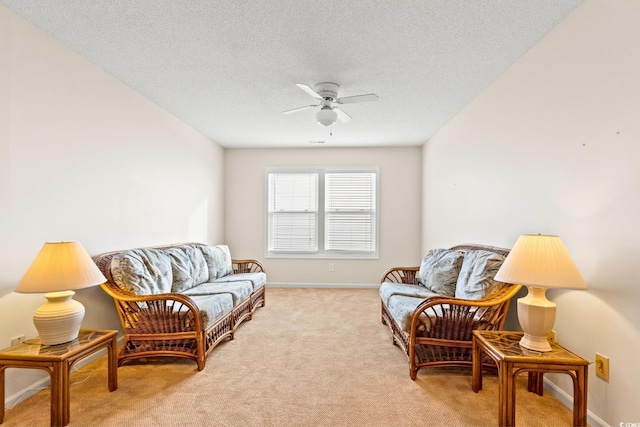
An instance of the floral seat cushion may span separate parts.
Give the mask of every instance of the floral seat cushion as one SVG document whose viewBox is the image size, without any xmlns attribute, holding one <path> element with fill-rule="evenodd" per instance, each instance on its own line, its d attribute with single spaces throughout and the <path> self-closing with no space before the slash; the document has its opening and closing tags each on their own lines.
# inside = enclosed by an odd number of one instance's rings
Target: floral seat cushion
<svg viewBox="0 0 640 427">
<path fill-rule="evenodd" d="M 433 296 L 439 295 L 421 286 L 389 282 L 385 282 L 380 285 L 379 292 L 382 301 L 387 307 L 389 304 L 389 300 L 393 295 L 398 295 L 423 299 Z"/>
<path fill-rule="evenodd" d="M 419 298 L 400 295 L 394 295 L 389 300 L 387 307 L 389 313 L 393 318 L 396 324 L 406 333 L 410 333 L 413 314 L 415 310 L 424 300 L 423 298 Z M 436 312 L 432 310 L 428 314 L 424 312 L 418 317 L 418 321 L 417 330 L 419 333 L 429 331 L 431 327 L 431 324 L 436 317 Z M 435 308 L 439 313 L 442 309 L 442 306 L 439 306 Z"/>
<path fill-rule="evenodd" d="M 201 296 L 193 296 L 192 298 L 200 310 L 200 315 L 202 326 L 205 329 L 212 325 L 220 319 L 230 313 L 234 306 L 232 295 L 227 293 L 219 294 Z"/>
<path fill-rule="evenodd" d="M 235 281 L 224 283 L 214 282 L 204 283 L 189 289 L 183 292 L 184 294 L 189 296 L 223 294 L 228 294 L 232 296 L 233 306 L 236 306 L 247 299 L 253 292 L 253 287 L 251 282 L 247 281 Z"/>
<path fill-rule="evenodd" d="M 249 273 L 240 273 L 229 275 L 224 276 L 212 281 L 212 282 L 217 283 L 233 282 L 242 281 L 247 281 L 251 283 L 254 291 L 264 287 L 267 281 L 266 274 L 263 272 L 253 272 Z"/>
</svg>

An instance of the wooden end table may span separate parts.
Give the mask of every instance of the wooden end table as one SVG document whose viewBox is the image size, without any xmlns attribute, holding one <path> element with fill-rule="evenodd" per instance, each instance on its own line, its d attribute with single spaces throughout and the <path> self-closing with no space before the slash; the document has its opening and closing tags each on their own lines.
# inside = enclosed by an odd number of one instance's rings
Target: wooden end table
<svg viewBox="0 0 640 427">
<path fill-rule="evenodd" d="M 78 338 L 67 343 L 51 346 L 42 345 L 39 338 L 35 338 L 5 349 L 0 350 L 0 401 L 2 405 L 0 409 L 0 424 L 4 418 L 5 382 L 5 369 L 10 368 L 18 368 L 41 369 L 47 371 L 51 379 L 51 415 L 50 420 L 52 426 L 64 426 L 69 423 L 70 417 L 69 379 L 72 366 L 79 360 L 104 348 L 107 348 L 108 364 L 108 386 L 110 391 L 117 390 L 117 330 L 98 330 L 82 329 L 79 334 Z"/>
<path fill-rule="evenodd" d="M 578 356 L 556 343 L 551 344 L 552 352 L 538 352 L 521 347 L 519 342 L 523 335 L 521 332 L 491 331 L 473 331 L 472 386 L 473 391 L 477 392 L 482 389 L 482 358 L 484 353 L 493 359 L 498 366 L 499 398 L 499 426 L 515 426 L 515 377 L 522 372 L 528 372 L 528 391 L 543 395 L 543 376 L 545 372 L 564 373 L 570 375 L 573 381 L 574 388 L 573 421 L 573 426 L 587 426 L 587 395 L 588 361 Z"/>
</svg>

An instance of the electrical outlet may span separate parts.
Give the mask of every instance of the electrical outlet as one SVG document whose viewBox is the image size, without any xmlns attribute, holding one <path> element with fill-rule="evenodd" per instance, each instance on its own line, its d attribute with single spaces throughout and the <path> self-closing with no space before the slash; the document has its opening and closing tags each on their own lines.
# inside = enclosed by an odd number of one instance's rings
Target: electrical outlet
<svg viewBox="0 0 640 427">
<path fill-rule="evenodd" d="M 330 263 L 329 266 L 329 271 L 332 272 L 335 270 L 335 265 L 334 263 Z"/>
<path fill-rule="evenodd" d="M 11 340 L 11 346 L 14 346 L 19 344 L 25 341 L 25 336 L 23 335 L 18 335 L 20 336 L 13 337 Z"/>
<path fill-rule="evenodd" d="M 595 367 L 596 375 L 601 378 L 607 381 L 609 380 L 609 358 L 596 352 Z"/>
<path fill-rule="evenodd" d="M 548 336 L 548 341 L 551 343 L 556 343 L 556 331 L 552 329 Z"/>
</svg>

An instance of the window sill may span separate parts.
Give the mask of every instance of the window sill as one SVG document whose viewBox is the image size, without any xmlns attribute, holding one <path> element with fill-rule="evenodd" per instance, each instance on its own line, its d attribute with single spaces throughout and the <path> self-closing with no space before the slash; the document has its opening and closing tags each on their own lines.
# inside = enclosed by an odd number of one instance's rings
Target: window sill
<svg viewBox="0 0 640 427">
<path fill-rule="evenodd" d="M 323 253 L 319 254 L 287 253 L 280 253 L 276 254 L 270 253 L 272 254 L 265 254 L 265 258 L 272 259 L 320 259 L 324 260 L 329 259 L 355 259 L 370 260 L 379 259 L 379 255 L 377 253 L 367 254 L 339 254 L 329 253 L 325 254 Z"/>
</svg>

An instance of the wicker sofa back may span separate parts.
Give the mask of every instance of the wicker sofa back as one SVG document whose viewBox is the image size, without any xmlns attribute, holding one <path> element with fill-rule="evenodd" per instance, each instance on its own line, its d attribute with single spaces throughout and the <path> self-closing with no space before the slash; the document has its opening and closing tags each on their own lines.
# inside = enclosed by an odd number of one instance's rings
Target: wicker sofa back
<svg viewBox="0 0 640 427">
<path fill-rule="evenodd" d="M 418 267 L 395 267 L 388 270 L 382 276 L 380 290 L 382 323 L 388 325 L 393 335 L 393 343 L 401 347 L 408 358 L 410 366 L 410 377 L 415 380 L 418 370 L 424 367 L 471 367 L 472 330 L 476 329 L 502 330 L 511 298 L 515 296 L 522 286 L 497 282 L 492 279 L 510 250 L 484 245 L 459 245 L 451 248 L 430 251 Z M 486 367 L 495 368 L 487 358 Z"/>
<path fill-rule="evenodd" d="M 118 356 L 119 365 L 129 360 L 158 356 L 181 357 L 196 361 L 199 371 L 204 368 L 207 357 L 216 345 L 228 337 L 232 340 L 239 324 L 245 320 L 250 320 L 256 308 L 265 305 L 266 275 L 261 264 L 255 260 L 232 260 L 227 245 L 210 246 L 198 243 L 186 243 L 109 252 L 93 257 L 96 263 L 107 279 L 101 288 L 114 299 L 124 334 L 124 345 Z"/>
</svg>

